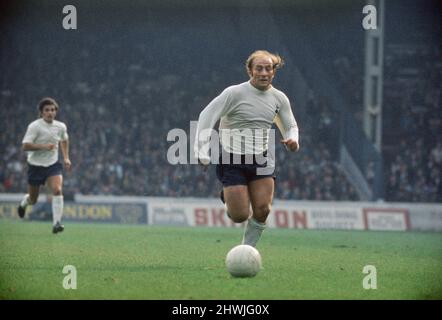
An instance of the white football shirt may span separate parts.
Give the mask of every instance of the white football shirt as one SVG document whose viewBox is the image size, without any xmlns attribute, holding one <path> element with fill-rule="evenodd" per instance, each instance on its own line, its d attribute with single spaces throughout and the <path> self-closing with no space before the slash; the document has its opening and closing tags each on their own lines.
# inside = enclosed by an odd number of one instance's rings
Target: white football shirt
<svg viewBox="0 0 442 320">
<path fill-rule="evenodd" d="M 28 151 L 27 160 L 30 165 L 41 166 L 47 167 L 57 162 L 58 160 L 58 154 L 59 142 L 62 141 L 68 140 L 67 128 L 64 123 L 53 119 L 52 123 L 48 123 L 41 118 L 30 123 L 23 139 L 22 143 L 47 144 L 55 144 L 56 148 L 52 150 L 46 150 Z"/>
<path fill-rule="evenodd" d="M 284 139 L 291 138 L 298 142 L 299 136 L 298 127 L 292 111 L 289 100 L 283 92 L 272 87 L 264 91 L 255 88 L 249 81 L 228 87 L 218 96 L 209 103 L 201 113 L 199 117 L 194 148 L 197 157 L 201 159 L 209 159 L 206 148 L 200 146 L 206 143 L 210 137 L 209 131 L 213 128 L 216 122 L 220 119 L 219 126 L 221 145 L 227 152 L 237 154 L 260 154 L 268 149 L 269 130 L 275 122 Z"/>
</svg>

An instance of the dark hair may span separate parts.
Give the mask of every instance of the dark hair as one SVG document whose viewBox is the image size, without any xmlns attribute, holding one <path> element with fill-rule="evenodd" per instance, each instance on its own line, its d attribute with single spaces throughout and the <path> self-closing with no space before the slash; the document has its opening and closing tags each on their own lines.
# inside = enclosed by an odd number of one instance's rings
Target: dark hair
<svg viewBox="0 0 442 320">
<path fill-rule="evenodd" d="M 58 103 L 52 98 L 50 97 L 46 97 L 42 99 L 41 99 L 39 103 L 38 104 L 38 109 L 41 114 L 43 112 L 43 108 L 47 105 L 54 105 L 57 112 L 59 109 Z"/>
</svg>

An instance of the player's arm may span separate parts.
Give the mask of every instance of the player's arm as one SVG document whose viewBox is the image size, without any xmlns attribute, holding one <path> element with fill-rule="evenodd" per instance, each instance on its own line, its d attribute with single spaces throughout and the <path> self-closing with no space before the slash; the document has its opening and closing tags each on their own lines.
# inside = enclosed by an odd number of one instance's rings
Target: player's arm
<svg viewBox="0 0 442 320">
<path fill-rule="evenodd" d="M 64 163 L 65 168 L 69 170 L 71 169 L 71 163 L 69 155 L 69 139 L 66 126 L 63 126 L 63 129 L 60 144 L 62 155 L 63 155 Z"/>
<path fill-rule="evenodd" d="M 34 143 L 34 142 L 38 135 L 38 130 L 36 126 L 31 124 L 28 127 L 22 142 L 22 149 L 25 151 L 49 151 L 57 149 L 55 144 L 42 144 Z"/>
<path fill-rule="evenodd" d="M 41 150 L 49 151 L 53 150 L 57 147 L 56 146 L 55 144 L 45 144 L 27 143 L 23 143 L 22 145 L 22 149 L 25 151 L 43 151 Z"/>
<path fill-rule="evenodd" d="M 230 102 L 230 94 L 228 89 L 226 89 L 218 96 L 209 103 L 202 111 L 199 116 L 195 139 L 194 148 L 195 156 L 201 164 L 206 165 L 210 164 L 210 157 L 208 153 L 209 147 L 210 137 L 214 126 L 219 119 L 225 114 Z"/>
<path fill-rule="evenodd" d="M 71 162 L 69 156 L 69 140 L 64 140 L 60 142 L 60 145 L 64 160 L 64 164 L 67 170 L 68 168 L 68 171 L 71 167 Z"/>
<path fill-rule="evenodd" d="M 280 111 L 276 117 L 275 122 L 280 131 L 283 138 L 281 141 L 286 147 L 290 151 L 294 152 L 299 150 L 299 131 L 297 123 L 295 118 L 291 109 L 290 103 L 287 97 L 285 97 L 281 105 Z"/>
</svg>

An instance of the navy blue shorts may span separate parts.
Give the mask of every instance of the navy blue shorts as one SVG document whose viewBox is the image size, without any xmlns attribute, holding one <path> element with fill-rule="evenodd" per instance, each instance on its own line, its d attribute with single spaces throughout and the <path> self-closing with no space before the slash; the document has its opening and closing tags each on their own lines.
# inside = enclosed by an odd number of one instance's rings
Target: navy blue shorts
<svg viewBox="0 0 442 320">
<path fill-rule="evenodd" d="M 56 162 L 56 163 L 48 167 L 38 166 L 36 166 L 28 164 L 28 181 L 29 185 L 34 186 L 44 185 L 46 181 L 47 178 L 53 176 L 61 175 L 63 170 L 62 164 L 60 162 Z"/>
<path fill-rule="evenodd" d="M 239 164 L 234 164 L 233 159 L 234 159 L 232 154 L 228 154 L 229 160 L 227 164 L 222 164 L 222 156 L 220 155 L 219 163 L 216 167 L 216 173 L 217 177 L 224 187 L 232 186 L 237 185 L 248 185 L 249 182 L 260 179 L 270 177 L 276 179 L 274 168 L 269 168 L 265 169 L 267 166 L 267 162 L 261 163 L 262 161 L 257 162 L 256 157 L 248 158 L 253 160 L 251 164 L 250 161 L 246 162 L 246 156 L 241 155 L 241 160 Z M 257 170 L 262 167 L 263 169 Z"/>
</svg>

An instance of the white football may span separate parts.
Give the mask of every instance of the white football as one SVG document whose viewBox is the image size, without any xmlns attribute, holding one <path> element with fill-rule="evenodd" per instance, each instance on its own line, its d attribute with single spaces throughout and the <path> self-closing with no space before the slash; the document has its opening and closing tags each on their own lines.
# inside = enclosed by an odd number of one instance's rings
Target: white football
<svg viewBox="0 0 442 320">
<path fill-rule="evenodd" d="M 260 270 L 262 265 L 262 261 L 261 256 L 257 249 L 249 245 L 237 245 L 231 249 L 228 253 L 226 257 L 226 266 L 228 271 L 232 276 L 237 277 L 252 277 L 256 275 Z"/>
</svg>

